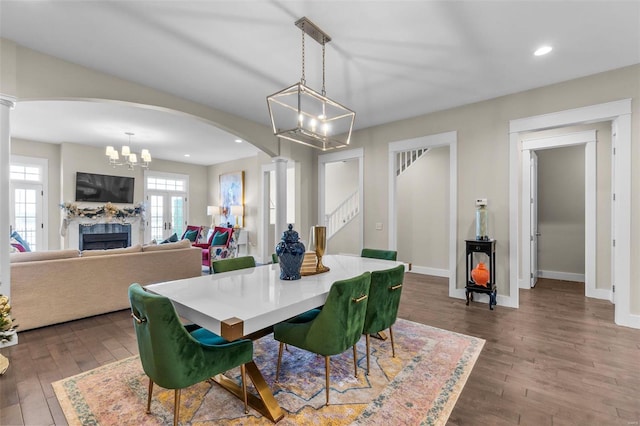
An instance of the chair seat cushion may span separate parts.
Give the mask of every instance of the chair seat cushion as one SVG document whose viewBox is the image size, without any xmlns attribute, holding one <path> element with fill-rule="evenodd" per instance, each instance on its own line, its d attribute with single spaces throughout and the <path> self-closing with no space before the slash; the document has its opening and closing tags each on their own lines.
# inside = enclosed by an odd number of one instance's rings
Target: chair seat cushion
<svg viewBox="0 0 640 426">
<path fill-rule="evenodd" d="M 292 323 L 303 323 L 308 322 L 316 318 L 317 316 L 321 311 L 321 309 L 317 308 L 305 312 L 287 321 L 287 322 Z"/>
<path fill-rule="evenodd" d="M 216 334 L 204 328 L 200 328 L 190 333 L 192 337 L 193 337 L 201 343 L 208 345 L 217 345 L 229 343 L 227 340 Z"/>
</svg>

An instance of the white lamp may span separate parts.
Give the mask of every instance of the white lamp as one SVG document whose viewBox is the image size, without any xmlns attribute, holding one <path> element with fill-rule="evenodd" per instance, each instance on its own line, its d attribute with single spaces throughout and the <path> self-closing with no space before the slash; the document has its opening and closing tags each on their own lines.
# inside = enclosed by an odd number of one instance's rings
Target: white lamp
<svg viewBox="0 0 640 426">
<path fill-rule="evenodd" d="M 231 213 L 235 218 L 235 226 L 236 228 L 240 227 L 239 224 L 239 218 L 243 219 L 244 209 L 242 205 L 232 205 L 231 208 Z"/>
<path fill-rule="evenodd" d="M 215 216 L 220 213 L 220 208 L 217 206 L 207 206 L 207 215 L 212 216 L 211 228 L 214 228 L 215 224 Z"/>
</svg>

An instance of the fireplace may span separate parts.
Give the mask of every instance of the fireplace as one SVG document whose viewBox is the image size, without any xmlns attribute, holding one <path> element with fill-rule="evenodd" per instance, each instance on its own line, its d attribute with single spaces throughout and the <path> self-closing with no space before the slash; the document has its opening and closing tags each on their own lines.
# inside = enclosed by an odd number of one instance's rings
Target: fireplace
<svg viewBox="0 0 640 426">
<path fill-rule="evenodd" d="M 131 244 L 131 224 L 109 223 L 101 223 L 97 224 L 79 224 L 79 250 L 96 250 L 129 247 Z"/>
</svg>

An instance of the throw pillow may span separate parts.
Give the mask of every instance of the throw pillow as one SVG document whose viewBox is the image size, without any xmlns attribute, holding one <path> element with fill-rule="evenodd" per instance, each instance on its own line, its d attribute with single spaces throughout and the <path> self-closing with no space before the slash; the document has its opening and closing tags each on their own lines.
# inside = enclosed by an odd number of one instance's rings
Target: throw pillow
<svg viewBox="0 0 640 426">
<path fill-rule="evenodd" d="M 216 232 L 213 237 L 211 245 L 216 246 L 225 245 L 227 241 L 229 233 L 226 231 L 221 233 L 217 231 Z"/>
<path fill-rule="evenodd" d="M 10 237 L 15 239 L 25 250 L 23 251 L 30 252 L 31 252 L 31 250 L 28 243 L 22 238 L 18 232 L 14 231 L 13 232 Z"/>
<path fill-rule="evenodd" d="M 191 242 L 195 242 L 198 232 L 197 230 L 187 230 L 184 235 L 184 239 L 187 239 L 191 241 Z"/>
<path fill-rule="evenodd" d="M 168 238 L 162 241 L 160 244 L 164 244 L 172 242 L 177 242 L 178 240 L 177 234 L 175 233 Z"/>
</svg>

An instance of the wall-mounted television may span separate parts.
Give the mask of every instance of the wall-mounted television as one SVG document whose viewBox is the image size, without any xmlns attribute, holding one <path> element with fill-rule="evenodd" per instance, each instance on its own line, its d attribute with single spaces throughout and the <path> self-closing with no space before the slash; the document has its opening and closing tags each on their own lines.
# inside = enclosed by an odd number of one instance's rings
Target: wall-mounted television
<svg viewBox="0 0 640 426">
<path fill-rule="evenodd" d="M 99 202 L 124 203 L 132 204 L 134 197 L 134 177 L 115 176 L 81 172 L 76 172 L 76 201 Z"/>
</svg>

